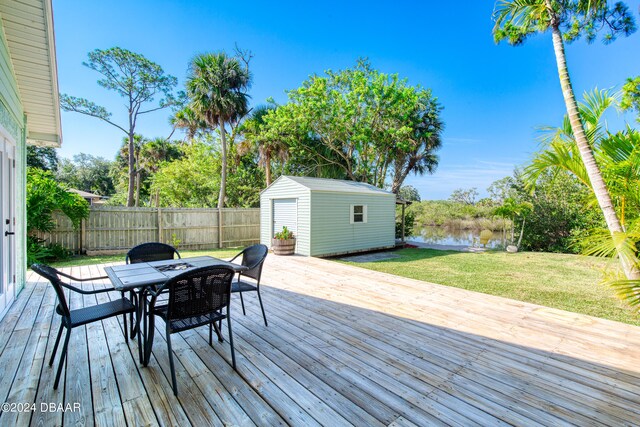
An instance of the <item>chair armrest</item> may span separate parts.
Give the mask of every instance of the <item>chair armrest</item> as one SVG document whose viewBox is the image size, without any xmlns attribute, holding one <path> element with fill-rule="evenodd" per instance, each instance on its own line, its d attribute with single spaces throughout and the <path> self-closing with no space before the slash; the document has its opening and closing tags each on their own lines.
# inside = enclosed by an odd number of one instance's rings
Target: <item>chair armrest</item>
<svg viewBox="0 0 640 427">
<path fill-rule="evenodd" d="M 103 276 L 88 278 L 77 278 L 59 271 L 57 271 L 57 274 L 75 281 L 81 282 L 99 280 L 104 279 L 108 279 L 108 276 Z"/>
<path fill-rule="evenodd" d="M 81 289 L 69 284 L 60 281 L 60 284 L 64 287 L 78 293 L 86 295 L 93 294 L 116 291 L 116 289 L 112 287 L 110 288 L 106 288 L 94 290 L 85 290 Z"/>
<path fill-rule="evenodd" d="M 235 256 L 230 260 L 227 262 L 232 262 L 236 259 L 242 255 L 243 255 L 243 252 L 241 252 Z"/>
</svg>

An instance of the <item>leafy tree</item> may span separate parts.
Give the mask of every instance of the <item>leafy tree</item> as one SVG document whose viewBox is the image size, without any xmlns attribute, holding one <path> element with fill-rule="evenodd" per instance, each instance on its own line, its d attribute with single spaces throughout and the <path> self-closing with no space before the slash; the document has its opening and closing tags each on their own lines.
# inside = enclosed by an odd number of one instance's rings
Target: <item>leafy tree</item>
<svg viewBox="0 0 640 427">
<path fill-rule="evenodd" d="M 123 131 L 127 136 L 129 148 L 128 153 L 128 181 L 127 206 L 135 206 L 135 184 L 137 176 L 135 154 L 135 130 L 139 116 L 172 106 L 177 102 L 172 93 L 178 81 L 175 77 L 165 74 L 160 66 L 141 55 L 119 47 L 115 47 L 104 50 L 96 49 L 88 54 L 88 61 L 82 64 L 102 75 L 98 84 L 106 89 L 114 91 L 126 100 L 125 106 L 127 110 L 128 120 L 126 125 L 117 124 L 111 120 L 111 113 L 104 108 L 86 99 L 62 94 L 61 99 L 61 107 L 66 111 L 76 112 L 97 118 Z M 159 102 L 153 103 L 157 96 L 163 97 Z"/>
<path fill-rule="evenodd" d="M 265 175 L 264 170 L 256 160 L 253 152 L 247 152 L 243 154 L 239 153 L 234 156 L 236 160 L 230 164 L 227 197 L 228 206 L 248 208 L 253 207 L 259 207 L 260 199 L 260 189 L 265 188 Z"/>
<path fill-rule="evenodd" d="M 460 188 L 453 191 L 449 198 L 449 200 L 453 202 L 458 203 L 469 205 L 474 205 L 479 194 L 476 187 L 471 188 L 467 189 Z"/>
<path fill-rule="evenodd" d="M 584 35 L 589 43 L 594 41 L 599 31 L 605 31 L 603 42 L 611 42 L 620 34 L 627 36 L 636 30 L 634 21 L 625 4 L 619 1 L 612 8 L 606 0 L 583 1 L 555 0 L 499 0 L 496 4 L 494 15 L 495 25 L 493 32 L 496 42 L 506 40 L 513 45 L 520 45 L 530 36 L 535 33 L 551 31 L 558 72 L 570 124 L 578 150 L 599 206 L 602 211 L 613 240 L 617 234 L 623 233 L 624 229 L 617 215 L 603 176 L 599 169 L 583 125 L 573 90 L 568 70 L 564 42 L 570 43 Z M 640 272 L 621 257 L 622 266 L 628 279 L 640 279 Z"/>
<path fill-rule="evenodd" d="M 512 224 L 511 231 L 511 244 L 515 244 L 519 249 L 522 242 L 526 222 L 526 218 L 530 215 L 533 210 L 533 204 L 529 202 L 523 202 L 519 203 L 516 199 L 509 197 L 504 200 L 501 206 L 497 207 L 493 213 L 497 216 L 510 219 Z M 520 224 L 520 232 L 518 241 L 516 244 L 514 234 L 518 221 Z"/>
<path fill-rule="evenodd" d="M 251 77 L 248 67 L 248 60 L 244 61 L 240 55 L 232 57 L 223 52 L 213 54 L 209 53 L 198 55 L 192 60 L 186 85 L 191 108 L 199 118 L 205 121 L 210 128 L 219 128 L 221 141 L 221 173 L 217 208 L 223 208 L 225 203 L 227 172 L 227 154 L 226 124 L 237 123 L 248 113 L 248 96 L 247 91 L 251 82 Z"/>
<path fill-rule="evenodd" d="M 56 171 L 58 167 L 59 161 L 55 148 L 49 147 L 40 147 L 29 145 L 27 147 L 27 167 L 33 167 L 49 171 Z"/>
<path fill-rule="evenodd" d="M 113 162 L 107 160 L 101 157 L 97 157 L 89 154 L 81 153 L 74 156 L 72 161 L 68 159 L 63 159 L 55 175 L 56 179 L 70 187 L 80 190 L 94 193 L 105 196 L 110 196 L 115 193 L 115 187 L 110 172 Z"/>
<path fill-rule="evenodd" d="M 145 140 L 141 145 L 137 157 L 137 162 L 139 166 L 138 171 L 138 177 L 137 182 L 145 186 L 146 193 L 149 193 L 148 188 L 150 179 L 160 168 L 165 163 L 181 158 L 183 154 L 182 148 L 178 144 L 161 137 L 149 140 Z M 138 187 L 136 199 L 139 200 L 140 187 Z M 143 173 L 145 175 L 144 180 L 140 177 Z M 156 199 L 156 205 L 159 203 Z"/>
<path fill-rule="evenodd" d="M 583 249 L 582 239 L 593 229 L 605 226 L 603 218 L 599 209 L 595 209 L 590 190 L 579 181 L 575 176 L 564 170 L 555 171 L 550 170 L 538 175 L 535 189 L 531 192 L 522 180 L 520 176 L 516 176 L 516 189 L 518 202 L 528 202 L 534 207 L 527 219 L 527 231 L 522 239 L 521 246 L 523 250 L 568 253 L 580 253 Z"/>
<path fill-rule="evenodd" d="M 414 187 L 410 185 L 405 185 L 407 186 L 402 186 L 398 193 L 399 196 L 403 199 L 407 201 L 416 202 L 420 202 L 421 200 L 420 195 L 417 189 Z"/>
<path fill-rule="evenodd" d="M 507 198 L 516 198 L 515 189 L 516 182 L 513 177 L 508 176 L 501 179 L 494 181 L 487 189 L 488 194 L 493 201 L 501 205 Z"/>
<path fill-rule="evenodd" d="M 635 111 L 637 115 L 636 121 L 640 122 L 640 76 L 632 78 L 628 78 L 622 89 L 623 96 L 620 105 L 623 110 L 630 111 Z"/>
<path fill-rule="evenodd" d="M 434 153 L 441 146 L 440 136 L 443 126 L 439 118 L 441 107 L 430 90 L 409 86 L 406 80 L 374 70 L 366 60 L 359 60 L 355 67 L 337 72 L 327 71 L 321 76 L 313 75 L 298 88 L 288 93 L 289 102 L 266 114 L 266 140 L 285 142 L 289 149 L 290 163 L 299 158 L 312 160 L 311 164 L 305 164 L 300 168 L 312 174 L 319 170 L 323 174 L 331 174 L 343 178 L 370 183 L 379 187 L 385 187 L 387 178 L 391 178 L 391 191 L 398 192 L 407 175 L 411 173 L 433 173 L 438 160 Z"/>
<path fill-rule="evenodd" d="M 216 195 L 219 191 L 220 181 L 221 155 L 212 145 L 201 142 L 195 141 L 192 144 L 184 147 L 184 155 L 179 159 L 161 164 L 158 170 L 151 179 L 151 193 L 158 194 L 159 206 L 182 207 L 207 207 L 211 208 L 216 206 Z"/>
<path fill-rule="evenodd" d="M 89 205 L 82 197 L 75 193 L 68 192 L 64 185 L 58 184 L 52 172 L 33 167 L 29 167 L 27 171 L 27 192 L 26 201 L 28 241 L 27 246 L 27 252 L 28 264 L 45 259 L 51 255 L 51 249 L 44 247 L 44 241 L 35 237 L 33 233 L 38 232 L 51 232 L 57 225 L 53 219 L 53 212 L 59 210 L 69 218 L 75 228 L 79 227 L 82 219 L 87 218 L 89 214 Z"/>
</svg>

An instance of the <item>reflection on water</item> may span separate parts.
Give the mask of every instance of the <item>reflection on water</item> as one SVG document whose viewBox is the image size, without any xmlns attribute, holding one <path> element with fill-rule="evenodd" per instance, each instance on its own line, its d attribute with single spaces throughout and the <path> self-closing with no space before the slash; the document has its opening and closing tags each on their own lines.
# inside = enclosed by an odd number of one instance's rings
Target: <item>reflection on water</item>
<svg viewBox="0 0 640 427">
<path fill-rule="evenodd" d="M 419 230 L 419 234 L 415 234 L 407 239 L 431 244 L 450 245 L 459 245 L 480 247 L 484 246 L 480 242 L 480 236 L 481 230 L 468 230 L 452 229 L 445 227 L 431 226 L 427 226 Z M 489 248 L 493 248 L 506 245 L 500 230 L 494 231 L 491 239 L 485 246 Z"/>
</svg>

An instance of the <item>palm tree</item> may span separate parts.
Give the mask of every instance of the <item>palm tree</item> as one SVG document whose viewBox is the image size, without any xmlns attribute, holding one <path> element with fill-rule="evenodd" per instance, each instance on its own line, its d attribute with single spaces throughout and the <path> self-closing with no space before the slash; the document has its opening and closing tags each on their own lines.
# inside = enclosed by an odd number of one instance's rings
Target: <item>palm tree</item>
<svg viewBox="0 0 640 427">
<path fill-rule="evenodd" d="M 170 124 L 176 129 L 181 129 L 185 130 L 186 141 L 194 142 L 192 141 L 198 133 L 205 130 L 209 127 L 206 121 L 199 118 L 199 117 L 193 109 L 187 105 L 175 112 L 173 116 L 170 119 Z"/>
<path fill-rule="evenodd" d="M 250 85 L 251 77 L 246 62 L 244 63 L 236 57 L 229 57 L 225 52 L 201 54 L 197 56 L 192 60 L 186 85 L 188 95 L 191 101 L 189 106 L 199 118 L 205 121 L 210 128 L 219 128 L 221 139 L 221 159 L 222 167 L 218 208 L 223 209 L 226 191 L 227 163 L 227 144 L 225 124 L 237 123 L 248 111 L 248 101 L 249 97 L 246 91 Z"/>
<path fill-rule="evenodd" d="M 394 154 L 390 160 L 393 168 L 391 191 L 397 195 L 408 175 L 412 173 L 416 175 L 433 174 L 438 166 L 439 159 L 435 152 L 442 146 L 441 135 L 444 129 L 444 124 L 440 118 L 439 114 L 442 109 L 436 98 L 432 96 L 430 91 L 424 91 L 412 119 L 414 123 L 414 131 L 409 140 L 397 147 Z M 377 185 L 381 186 L 385 183 L 387 165 L 385 165 L 379 177 L 379 181 Z"/>
<path fill-rule="evenodd" d="M 598 30 L 604 29 L 608 30 L 604 37 L 604 42 L 610 42 L 619 34 L 628 35 L 635 31 L 635 24 L 625 4 L 617 3 L 611 8 L 606 0 L 578 1 L 574 2 L 554 0 L 501 0 L 496 3 L 494 15 L 495 22 L 494 33 L 495 40 L 499 42 L 506 39 L 510 44 L 521 45 L 527 37 L 535 33 L 551 31 L 558 72 L 569 121 L 579 154 L 595 196 L 606 221 L 611 236 L 616 241 L 615 234 L 624 233 L 624 229 L 618 217 L 610 195 L 586 134 L 575 97 L 568 71 L 563 38 L 570 43 L 585 34 L 588 41 L 593 41 Z M 622 267 L 628 279 L 640 279 L 640 272 L 621 258 Z"/>
<path fill-rule="evenodd" d="M 581 242 L 586 249 L 585 254 L 609 257 L 615 256 L 637 270 L 640 266 L 638 255 L 638 244 L 640 240 L 640 157 L 640 132 L 628 127 L 625 131 L 612 134 L 606 131 L 602 119 L 604 112 L 614 104 L 615 99 L 605 91 L 596 91 L 585 94 L 585 101 L 578 104 L 579 109 L 590 145 L 611 195 L 615 207 L 625 231 L 612 236 L 608 230 L 591 230 L 589 235 Z M 591 184 L 567 118 L 563 125 L 558 129 L 547 128 L 546 147 L 536 155 L 531 164 L 525 168 L 522 176 L 528 188 L 532 188 L 542 174 L 549 172 L 554 174 L 560 171 L 566 171 L 574 175 L 582 184 L 591 189 Z M 609 275 L 604 282 L 616 288 L 620 296 L 632 305 L 640 305 L 640 279 L 625 280 Z"/>
<path fill-rule="evenodd" d="M 265 171 L 266 187 L 272 183 L 272 160 L 278 159 L 284 161 L 288 155 L 288 151 L 286 145 L 279 140 L 270 138 L 265 130 L 266 122 L 266 118 L 271 111 L 275 111 L 275 107 L 271 105 L 262 105 L 253 109 L 250 117 L 243 123 L 241 131 L 247 141 L 257 148 L 259 155 L 259 165 L 263 167 Z"/>
</svg>

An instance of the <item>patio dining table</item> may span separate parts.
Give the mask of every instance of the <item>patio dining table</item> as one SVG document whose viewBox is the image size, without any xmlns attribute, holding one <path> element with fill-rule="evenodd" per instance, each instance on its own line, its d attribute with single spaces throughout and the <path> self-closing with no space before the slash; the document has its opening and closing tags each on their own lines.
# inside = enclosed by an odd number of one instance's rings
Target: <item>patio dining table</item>
<svg viewBox="0 0 640 427">
<path fill-rule="evenodd" d="M 150 288 L 161 285 L 169 279 L 177 275 L 196 268 L 212 266 L 223 266 L 231 268 L 236 272 L 245 271 L 248 267 L 209 256 L 200 256 L 177 259 L 156 261 L 105 267 L 105 272 L 116 290 L 124 292 L 131 291 L 138 293 L 137 326 L 141 324 L 142 317 L 145 316 L 143 305 L 145 291 Z M 144 348 L 153 344 L 145 342 L 149 332 L 145 330 L 143 340 Z M 143 349 L 139 345 L 139 354 L 141 363 L 143 363 Z"/>
</svg>

